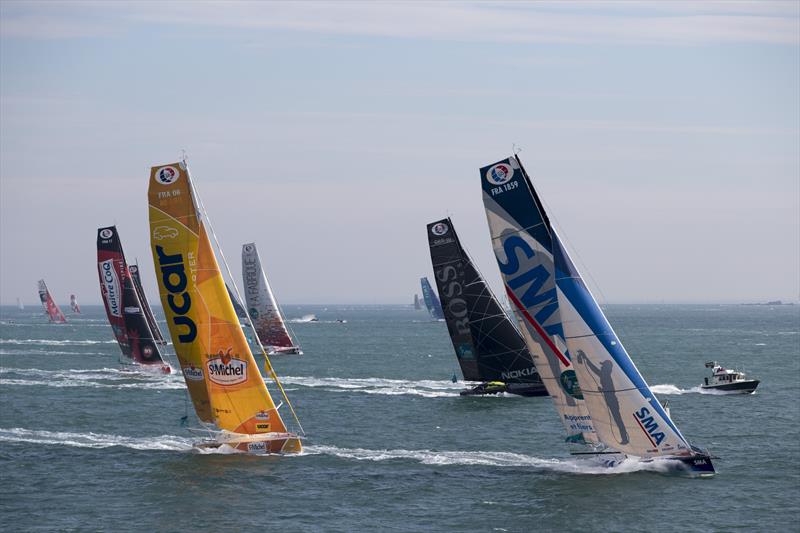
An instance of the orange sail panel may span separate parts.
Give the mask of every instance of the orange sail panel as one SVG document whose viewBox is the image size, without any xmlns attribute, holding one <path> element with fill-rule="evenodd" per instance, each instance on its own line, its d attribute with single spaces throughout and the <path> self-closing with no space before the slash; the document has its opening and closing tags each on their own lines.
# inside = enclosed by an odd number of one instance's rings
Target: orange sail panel
<svg viewBox="0 0 800 533">
<path fill-rule="evenodd" d="M 152 167 L 148 194 L 151 243 L 161 299 L 172 339 L 196 412 L 202 421 L 215 423 L 219 429 L 246 434 L 285 432 L 286 428 L 265 385 L 236 315 L 203 223 L 198 214 L 188 171 L 184 162 Z"/>
</svg>

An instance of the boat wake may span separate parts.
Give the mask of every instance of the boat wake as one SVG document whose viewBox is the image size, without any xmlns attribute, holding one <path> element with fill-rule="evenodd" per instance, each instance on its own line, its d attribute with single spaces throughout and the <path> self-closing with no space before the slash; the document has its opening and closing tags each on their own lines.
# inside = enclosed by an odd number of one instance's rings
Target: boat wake
<svg viewBox="0 0 800 533">
<path fill-rule="evenodd" d="M 289 319 L 288 322 L 293 323 L 308 323 L 318 321 L 317 317 L 313 314 L 308 314 L 301 317 Z"/>
<path fill-rule="evenodd" d="M 19 345 L 37 345 L 60 346 L 66 346 L 70 345 L 81 346 L 103 344 L 116 344 L 117 340 L 64 340 L 42 339 L 0 339 L 0 344 Z"/>
<path fill-rule="evenodd" d="M 668 395 L 698 394 L 709 395 L 721 395 L 738 394 L 740 391 L 724 391 L 703 389 L 700 385 L 686 389 L 682 389 L 672 384 L 661 384 L 659 385 L 655 385 L 650 387 L 652 391 L 657 394 Z"/>
<path fill-rule="evenodd" d="M 137 369 L 118 369 L 112 368 L 86 369 L 46 370 L 34 368 L 0 368 L 0 383 L 4 386 L 44 386 L 61 388 L 72 387 L 104 388 L 119 389 L 146 389 L 163 390 L 182 389 L 186 387 L 181 373 L 164 374 L 157 370 Z"/>
<path fill-rule="evenodd" d="M 532 469 L 564 473 L 598 475 L 609 475 L 624 474 L 643 471 L 665 473 L 671 471 L 673 466 L 656 461 L 641 462 L 637 459 L 629 458 L 612 467 L 603 466 L 590 460 L 580 459 L 546 459 L 522 454 L 507 452 L 407 450 L 400 449 L 390 450 L 374 450 L 358 448 L 340 448 L 333 446 L 309 445 L 304 448 L 304 453 L 310 455 L 319 454 L 360 461 L 380 461 L 401 460 L 414 461 L 427 465 L 443 465 L 510 467 L 527 467 Z"/>
<path fill-rule="evenodd" d="M 317 388 L 332 392 L 359 392 L 367 394 L 390 395 L 411 395 L 431 398 L 459 396 L 459 391 L 464 388 L 464 383 L 453 383 L 448 380 L 437 381 L 433 380 L 421 380 L 417 381 L 376 378 L 327 378 L 287 376 L 281 378 L 281 383 L 306 387 Z"/>
<path fill-rule="evenodd" d="M 98 433 L 91 432 L 87 433 L 58 432 L 39 430 L 30 430 L 22 428 L 0 428 L 0 442 L 14 442 L 31 443 L 43 445 L 57 445 L 84 448 L 99 448 L 122 447 L 139 450 L 188 451 L 192 449 L 193 440 L 188 438 L 166 435 L 147 437 L 131 437 Z"/>
</svg>

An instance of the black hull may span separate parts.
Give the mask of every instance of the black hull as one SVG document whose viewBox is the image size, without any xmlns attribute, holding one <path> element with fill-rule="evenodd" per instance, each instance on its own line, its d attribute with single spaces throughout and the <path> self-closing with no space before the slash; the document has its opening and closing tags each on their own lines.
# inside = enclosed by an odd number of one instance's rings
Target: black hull
<svg viewBox="0 0 800 533">
<path fill-rule="evenodd" d="M 705 390 L 714 390 L 728 392 L 736 392 L 749 394 L 754 392 L 758 386 L 760 382 L 759 380 L 746 380 L 744 381 L 715 385 L 701 385 L 701 388 Z"/>
<path fill-rule="evenodd" d="M 483 383 L 471 389 L 465 389 L 460 392 L 460 396 L 475 396 L 490 395 L 506 393 L 527 397 L 547 396 L 548 394 L 542 383 L 535 383 L 525 384 L 517 383 L 498 385 Z"/>
</svg>

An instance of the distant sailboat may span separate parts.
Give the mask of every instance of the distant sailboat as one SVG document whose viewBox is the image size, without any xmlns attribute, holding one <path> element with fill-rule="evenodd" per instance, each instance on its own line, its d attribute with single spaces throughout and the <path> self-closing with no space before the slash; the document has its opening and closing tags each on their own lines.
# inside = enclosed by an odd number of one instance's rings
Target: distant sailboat
<svg viewBox="0 0 800 533">
<path fill-rule="evenodd" d="M 252 320 L 261 343 L 269 349 L 270 354 L 302 354 L 300 348 L 292 339 L 263 269 L 255 242 L 242 245 L 242 272 L 245 301 Z"/>
<path fill-rule="evenodd" d="M 586 453 L 618 452 L 646 460 L 661 459 L 668 465 L 700 475 L 713 475 L 714 471 L 709 454 L 689 444 L 657 399 L 633 363 L 573 264 L 518 157 L 513 156 L 480 169 L 484 203 L 495 253 L 508 296 L 513 305 L 529 349 L 562 418 L 569 428 L 571 423 L 608 451 L 596 449 Z"/>
<path fill-rule="evenodd" d="M 63 313 L 52 297 L 48 289 L 44 280 L 43 279 L 38 281 L 38 293 L 45 313 L 48 317 L 51 323 L 65 323 L 66 319 Z"/>
<path fill-rule="evenodd" d="M 16 300 L 17 304 L 17 308 L 20 310 L 24 310 L 25 309 L 24 305 L 21 301 L 19 297 L 17 297 Z"/>
<path fill-rule="evenodd" d="M 115 226 L 99 228 L 97 234 L 97 260 L 100 289 L 109 322 L 123 355 L 136 364 L 151 368 L 157 368 L 166 373 L 171 372 L 171 368 L 165 361 L 149 324 L 141 301 L 125 258 L 118 232 Z"/>
<path fill-rule="evenodd" d="M 77 298 L 75 294 L 71 294 L 70 297 L 70 306 L 73 313 L 77 314 L 81 314 L 80 307 L 78 303 Z"/>
<path fill-rule="evenodd" d="M 424 302 L 429 313 L 434 320 L 444 320 L 444 315 L 440 301 L 432 289 L 427 277 L 424 277 L 420 279 Z"/>
<path fill-rule="evenodd" d="M 420 297 L 416 294 L 414 294 L 413 305 L 415 310 L 421 310 L 422 308 L 419 298 Z"/>
<path fill-rule="evenodd" d="M 494 394 L 504 392 L 525 396 L 546 396 L 547 392 L 537 371 L 522 336 L 500 306 L 497 300 L 461 245 L 450 217 L 426 225 L 434 275 L 449 333 L 465 380 L 484 382 L 473 388 L 462 391 L 462 395 Z"/>
<path fill-rule="evenodd" d="M 128 267 L 135 290 L 141 304 L 149 327 L 156 343 L 162 346 L 166 346 L 167 342 L 164 338 L 142 286 L 138 265 L 136 262 Z"/>
<path fill-rule="evenodd" d="M 288 431 L 258 369 L 227 292 L 206 228 L 208 217 L 197 206 L 202 204 L 196 195 L 185 161 L 151 168 L 148 196 L 152 251 L 162 303 L 173 342 L 198 419 L 215 427 L 214 439 L 196 445 L 200 447 L 216 448 L 226 445 L 241 451 L 253 453 L 297 453 L 303 449 L 297 434 Z M 294 416 L 294 411 L 264 351 L 268 373 L 282 393 L 286 405 Z"/>
</svg>

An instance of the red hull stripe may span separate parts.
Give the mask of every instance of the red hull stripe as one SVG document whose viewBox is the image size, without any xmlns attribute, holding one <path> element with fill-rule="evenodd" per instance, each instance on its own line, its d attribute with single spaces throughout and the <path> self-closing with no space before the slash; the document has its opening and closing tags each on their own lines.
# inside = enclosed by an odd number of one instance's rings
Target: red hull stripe
<svg viewBox="0 0 800 533">
<path fill-rule="evenodd" d="M 505 289 L 510 299 L 525 318 L 534 328 L 544 340 L 545 342 L 559 358 L 566 368 L 571 366 L 570 360 L 565 357 L 555 345 L 543 329 L 522 305 L 522 304 L 510 288 L 506 284 Z"/>
</svg>

